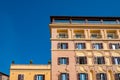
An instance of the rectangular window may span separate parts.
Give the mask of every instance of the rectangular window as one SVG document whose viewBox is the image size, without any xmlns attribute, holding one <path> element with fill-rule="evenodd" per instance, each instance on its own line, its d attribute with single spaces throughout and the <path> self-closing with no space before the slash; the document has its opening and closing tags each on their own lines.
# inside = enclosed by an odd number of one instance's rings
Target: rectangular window
<svg viewBox="0 0 120 80">
<path fill-rule="evenodd" d="M 120 64 L 120 57 L 112 57 L 112 63 L 117 65 Z"/>
<path fill-rule="evenodd" d="M 115 79 L 116 80 L 120 80 L 120 73 L 117 73 L 114 75 Z"/>
<path fill-rule="evenodd" d="M 102 49 L 103 49 L 103 44 L 101 43 L 93 43 L 92 46 L 92 48 L 97 50 Z"/>
<path fill-rule="evenodd" d="M 69 80 L 69 74 L 67 73 L 61 73 L 59 77 L 59 80 Z"/>
<path fill-rule="evenodd" d="M 75 38 L 84 38 L 86 37 L 82 34 L 75 34 Z"/>
<path fill-rule="evenodd" d="M 91 38 L 96 39 L 97 38 L 101 38 L 101 35 L 98 33 L 92 33 L 91 36 Z"/>
<path fill-rule="evenodd" d="M 58 43 L 58 49 L 68 49 L 68 43 Z"/>
<path fill-rule="evenodd" d="M 18 80 L 24 80 L 24 74 L 18 74 Z"/>
<path fill-rule="evenodd" d="M 58 65 L 63 64 L 68 65 L 69 63 L 69 58 L 67 57 L 62 57 L 58 58 Z"/>
<path fill-rule="evenodd" d="M 77 57 L 76 63 L 81 64 L 87 64 L 87 57 Z"/>
<path fill-rule="evenodd" d="M 94 63 L 97 64 L 105 64 L 105 62 L 104 57 L 95 57 L 94 59 Z"/>
<path fill-rule="evenodd" d="M 65 33 L 59 33 L 59 38 L 68 38 L 68 35 Z"/>
<path fill-rule="evenodd" d="M 97 79 L 95 80 L 107 80 L 107 78 L 106 73 L 97 73 L 96 76 Z"/>
<path fill-rule="evenodd" d="M 34 76 L 34 80 L 45 80 L 45 75 L 41 74 L 43 75 L 40 74 L 38 74 Z"/>
<path fill-rule="evenodd" d="M 75 43 L 75 49 L 85 49 L 86 47 L 85 43 Z"/>
<path fill-rule="evenodd" d="M 78 79 L 76 80 L 88 80 L 88 74 L 86 73 L 78 73 Z"/>
<path fill-rule="evenodd" d="M 109 46 L 109 48 L 115 50 L 116 49 L 120 49 L 120 43 L 110 43 Z"/>
</svg>

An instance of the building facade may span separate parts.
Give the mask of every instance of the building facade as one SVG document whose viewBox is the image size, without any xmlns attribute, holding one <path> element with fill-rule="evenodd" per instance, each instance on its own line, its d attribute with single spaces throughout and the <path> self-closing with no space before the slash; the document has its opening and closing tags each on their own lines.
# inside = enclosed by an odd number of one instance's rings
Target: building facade
<svg viewBox="0 0 120 80">
<path fill-rule="evenodd" d="M 51 47 L 52 61 L 51 74 L 52 80 L 120 80 L 120 17 L 83 17 L 59 16 L 51 16 L 51 23 L 49 24 L 51 37 Z"/>
<path fill-rule="evenodd" d="M 50 80 L 50 65 L 41 65 L 27 64 L 29 65 L 25 64 L 26 65 L 19 64 L 21 65 L 16 64 L 12 64 L 10 68 L 10 80 Z"/>
<path fill-rule="evenodd" d="M 9 80 L 9 75 L 8 75 L 4 73 L 0 72 L 0 80 Z"/>
</svg>

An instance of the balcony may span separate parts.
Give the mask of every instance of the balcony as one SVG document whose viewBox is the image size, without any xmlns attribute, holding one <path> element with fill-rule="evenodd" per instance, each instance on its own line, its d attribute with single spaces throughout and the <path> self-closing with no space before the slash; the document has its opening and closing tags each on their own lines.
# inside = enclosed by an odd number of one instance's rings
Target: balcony
<svg viewBox="0 0 120 80">
<path fill-rule="evenodd" d="M 102 38 L 102 36 L 100 32 L 100 30 L 91 30 L 90 33 L 91 34 L 90 37 L 92 39 L 98 39 Z"/>
<path fill-rule="evenodd" d="M 65 39 L 68 38 L 68 30 L 64 29 L 60 29 L 60 31 L 58 28 L 57 33 L 57 38 L 61 39 Z"/>
<path fill-rule="evenodd" d="M 68 34 L 64 34 L 62 33 L 58 35 L 57 34 L 57 38 L 63 39 L 64 38 L 68 38 Z"/>
</svg>

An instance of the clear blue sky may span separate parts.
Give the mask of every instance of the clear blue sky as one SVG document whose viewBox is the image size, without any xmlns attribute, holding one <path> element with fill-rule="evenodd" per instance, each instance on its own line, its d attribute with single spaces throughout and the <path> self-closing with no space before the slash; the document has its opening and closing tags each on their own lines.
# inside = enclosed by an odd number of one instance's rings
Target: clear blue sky
<svg viewBox="0 0 120 80">
<path fill-rule="evenodd" d="M 9 68 L 12 60 L 14 60 L 16 64 L 28 64 L 31 59 L 33 60 L 33 63 L 38 64 L 46 64 L 48 60 L 49 60 L 51 56 L 50 47 L 50 35 L 49 28 L 48 24 L 50 23 L 50 17 L 51 15 L 62 16 L 120 16 L 120 1 L 118 0 L 0 0 L 0 71 L 5 73 L 9 74 Z"/>
</svg>

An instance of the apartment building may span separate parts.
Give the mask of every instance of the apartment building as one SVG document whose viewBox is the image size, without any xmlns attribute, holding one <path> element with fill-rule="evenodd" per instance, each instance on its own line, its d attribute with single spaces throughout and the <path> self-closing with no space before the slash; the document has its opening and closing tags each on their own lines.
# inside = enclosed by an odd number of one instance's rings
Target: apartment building
<svg viewBox="0 0 120 80">
<path fill-rule="evenodd" d="M 50 80 L 50 65 L 44 65 L 30 64 L 12 64 L 10 68 L 10 80 Z"/>
<path fill-rule="evenodd" d="M 9 75 L 6 74 L 2 72 L 0 72 L 0 80 L 9 80 Z"/>
<path fill-rule="evenodd" d="M 95 17 L 75 16 L 51 16 L 50 18 L 51 22 L 49 25 L 50 29 L 51 39 L 51 49 L 52 61 L 51 74 L 52 80 L 120 80 L 120 17 Z"/>
</svg>

